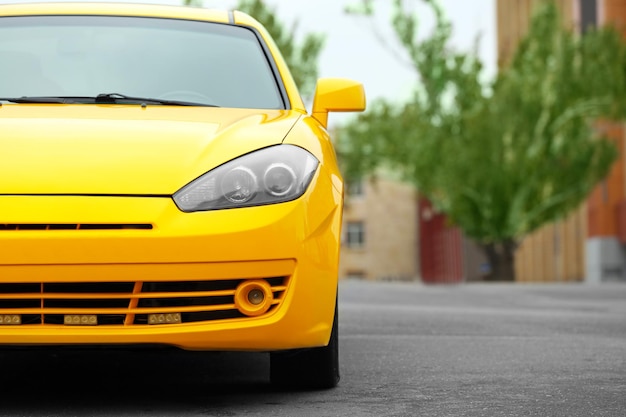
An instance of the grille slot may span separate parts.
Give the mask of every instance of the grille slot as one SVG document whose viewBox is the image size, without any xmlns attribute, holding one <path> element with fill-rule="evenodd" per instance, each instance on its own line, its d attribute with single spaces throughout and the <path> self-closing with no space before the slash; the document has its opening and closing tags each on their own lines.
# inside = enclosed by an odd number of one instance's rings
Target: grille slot
<svg viewBox="0 0 626 417">
<path fill-rule="evenodd" d="M 22 316 L 22 325 L 63 325 L 65 314 L 84 315 L 97 315 L 99 326 L 116 325 L 148 325 L 148 314 L 181 313 L 182 323 L 205 322 L 246 318 L 236 308 L 234 302 L 235 288 L 246 279 L 231 279 L 233 280 L 143 282 L 39 283 L 0 283 L 0 314 L 18 314 Z M 270 285 L 275 299 L 267 315 L 275 310 L 282 301 L 288 285 L 288 277 L 265 278 Z"/>
<path fill-rule="evenodd" d="M 77 223 L 73 224 L 38 224 L 40 223 L 32 224 L 4 223 L 0 225 L 0 231 L 34 231 L 77 230 L 146 230 L 153 229 L 153 224 L 93 224 L 89 223 L 85 224 L 81 224 Z"/>
</svg>

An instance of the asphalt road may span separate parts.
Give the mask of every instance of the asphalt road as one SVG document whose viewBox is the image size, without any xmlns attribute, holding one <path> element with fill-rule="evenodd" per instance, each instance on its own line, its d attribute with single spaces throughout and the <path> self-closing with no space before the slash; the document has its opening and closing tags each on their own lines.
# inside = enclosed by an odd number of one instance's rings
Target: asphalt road
<svg viewBox="0 0 626 417">
<path fill-rule="evenodd" d="M 265 354 L 235 353 L 189 353 L 174 351 L 121 351 L 44 349 L 33 351 L 0 350 L 0 416 L 402 416 L 626 416 L 626 284 L 584 285 L 473 284 L 456 286 L 427 286 L 401 283 L 367 283 L 348 281 L 340 285 L 340 337 L 342 380 L 337 389 L 314 392 L 273 392 L 267 383 L 268 359 Z"/>
</svg>

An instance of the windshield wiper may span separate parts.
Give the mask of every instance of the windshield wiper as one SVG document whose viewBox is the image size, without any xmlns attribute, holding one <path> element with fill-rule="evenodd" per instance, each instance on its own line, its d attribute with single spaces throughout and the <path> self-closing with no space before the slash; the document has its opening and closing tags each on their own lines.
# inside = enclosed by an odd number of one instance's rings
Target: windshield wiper
<svg viewBox="0 0 626 417">
<path fill-rule="evenodd" d="M 0 97 L 0 102 L 5 101 L 15 103 L 37 103 L 72 104 L 80 103 L 111 104 L 136 103 L 144 105 L 150 104 L 180 106 L 194 106 L 219 107 L 217 105 L 202 103 L 154 98 L 129 96 L 117 93 L 107 93 L 105 94 L 99 94 L 95 97 L 91 96 L 34 96 L 12 97 Z"/>
<path fill-rule="evenodd" d="M 72 104 L 77 102 L 71 98 L 67 97 L 40 96 L 24 96 L 22 97 L 0 97 L 0 102 L 5 101 L 15 103 L 45 103 L 68 104 Z"/>
<path fill-rule="evenodd" d="M 143 104 L 157 104 L 162 105 L 185 106 L 197 106 L 218 107 L 217 105 L 185 101 L 154 98 L 129 96 L 117 93 L 107 93 L 105 94 L 98 94 L 95 99 L 95 103 L 102 104 L 119 104 L 126 101 L 135 102 Z"/>
</svg>

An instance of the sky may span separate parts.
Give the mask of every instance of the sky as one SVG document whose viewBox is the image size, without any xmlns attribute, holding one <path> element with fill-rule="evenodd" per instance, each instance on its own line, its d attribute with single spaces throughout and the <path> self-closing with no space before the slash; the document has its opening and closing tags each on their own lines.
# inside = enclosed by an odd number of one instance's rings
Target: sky
<svg viewBox="0 0 626 417">
<path fill-rule="evenodd" d="M 408 97 L 418 77 L 410 67 L 391 29 L 391 0 L 373 0 L 376 13 L 374 19 L 345 15 L 345 6 L 356 4 L 360 0 L 265 0 L 266 4 L 274 8 L 280 20 L 287 25 L 298 22 L 298 35 L 312 32 L 325 34 L 325 45 L 320 57 L 319 66 L 319 77 L 342 77 L 354 79 L 364 84 L 368 101 L 377 98 L 393 100 L 402 100 Z M 496 45 L 495 0 L 439 0 L 453 27 L 452 48 L 462 51 L 476 50 L 485 65 L 485 79 L 492 78 L 496 70 Z M 434 25 L 434 16 L 422 0 L 405 0 L 406 4 L 419 16 L 421 27 L 420 36 L 427 35 Z M 204 0 L 204 7 L 215 8 L 234 8 L 237 0 Z M 131 0 L 135 3 L 181 5 L 183 0 Z M 0 0 L 0 4 L 27 2 L 22 0 Z M 127 2 L 130 0 L 107 0 L 118 2 Z M 480 39 L 476 49 L 476 38 Z M 54 0 L 37 0 L 49 2 Z"/>
</svg>

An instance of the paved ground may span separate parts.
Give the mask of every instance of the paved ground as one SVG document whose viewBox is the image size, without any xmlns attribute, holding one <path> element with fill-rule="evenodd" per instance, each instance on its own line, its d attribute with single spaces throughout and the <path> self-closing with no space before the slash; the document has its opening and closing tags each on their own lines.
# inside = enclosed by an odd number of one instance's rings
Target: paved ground
<svg viewBox="0 0 626 417">
<path fill-rule="evenodd" d="M 47 349 L 35 351 L 0 351 L 0 416 L 81 416 L 85 415 L 136 416 L 519 416 L 626 416 L 626 285 L 543 285 L 475 284 L 455 286 L 425 286 L 414 284 L 348 282 L 340 284 L 340 317 L 342 380 L 338 389 L 316 392 L 272 392 L 267 382 L 268 362 L 265 354 L 205 353 L 185 353 L 174 351 L 63 351 Z"/>
<path fill-rule="evenodd" d="M 377 391 L 386 390 L 391 407 L 379 407 L 371 414 L 445 416 L 626 416 L 626 286 L 551 285 L 547 286 L 503 285 L 469 285 L 453 287 L 418 287 L 386 285 L 367 287 L 348 282 L 343 289 L 344 320 L 343 335 L 347 347 L 360 346 L 346 351 L 344 361 L 349 363 L 347 379 L 354 382 L 354 392 L 368 392 L 371 399 Z"/>
</svg>

